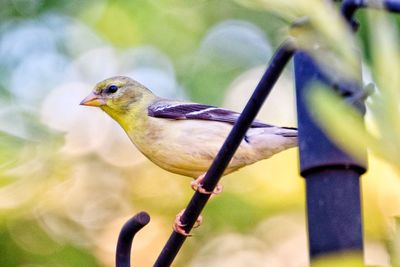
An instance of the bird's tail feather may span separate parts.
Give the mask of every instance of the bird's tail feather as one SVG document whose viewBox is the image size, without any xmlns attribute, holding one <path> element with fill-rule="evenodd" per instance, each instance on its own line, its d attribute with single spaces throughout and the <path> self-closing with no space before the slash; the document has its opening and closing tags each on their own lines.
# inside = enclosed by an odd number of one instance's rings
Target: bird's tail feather
<svg viewBox="0 0 400 267">
<path fill-rule="evenodd" d="M 289 148 L 297 146 L 297 128 L 291 128 L 272 126 L 274 127 L 256 128 L 252 128 L 247 132 L 246 139 L 247 144 L 251 146 L 256 151 L 257 155 L 256 160 L 268 158 L 273 155 Z"/>
<path fill-rule="evenodd" d="M 298 133 L 297 128 L 293 127 L 279 127 L 275 134 L 285 137 L 298 137 Z"/>
</svg>

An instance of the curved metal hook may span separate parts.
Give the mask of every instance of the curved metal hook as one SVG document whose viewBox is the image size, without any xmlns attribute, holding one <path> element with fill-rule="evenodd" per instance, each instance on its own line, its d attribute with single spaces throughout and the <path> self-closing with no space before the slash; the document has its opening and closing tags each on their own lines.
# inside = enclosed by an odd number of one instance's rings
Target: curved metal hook
<svg viewBox="0 0 400 267">
<path fill-rule="evenodd" d="M 387 11 L 395 13 L 400 13 L 400 2 L 397 0 L 390 0 L 378 1 L 358 0 L 344 0 L 341 5 L 341 12 L 344 17 L 348 22 L 355 32 L 358 28 L 359 24 L 354 18 L 354 14 L 358 9 L 363 8 L 370 7 L 368 8 L 384 9 Z"/>
<path fill-rule="evenodd" d="M 137 232 L 141 230 L 144 226 L 148 224 L 150 220 L 149 214 L 143 211 L 138 213 L 131 218 L 125 223 L 120 232 L 118 239 L 116 251 L 116 267 L 130 267 L 130 258 L 132 243 L 134 237 Z"/>
<path fill-rule="evenodd" d="M 353 30 L 353 31 L 357 31 L 359 26 L 358 22 L 354 19 L 354 15 L 357 10 L 358 9 L 366 7 L 366 4 L 364 0 L 344 0 L 341 5 L 341 12 L 343 16 L 350 25 Z"/>
</svg>

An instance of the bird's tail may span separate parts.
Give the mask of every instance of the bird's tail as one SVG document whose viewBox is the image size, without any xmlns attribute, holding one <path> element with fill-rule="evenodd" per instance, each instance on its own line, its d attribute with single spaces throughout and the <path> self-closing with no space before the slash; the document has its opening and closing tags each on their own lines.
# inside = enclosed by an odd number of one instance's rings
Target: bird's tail
<svg viewBox="0 0 400 267">
<path fill-rule="evenodd" d="M 297 146 L 297 139 L 298 133 L 296 128 L 288 127 L 281 127 L 271 126 L 273 127 L 257 128 L 250 128 L 246 135 L 246 142 L 253 147 L 258 155 L 258 160 L 261 159 L 267 158 L 273 155 L 289 148 Z"/>
<path fill-rule="evenodd" d="M 298 132 L 297 128 L 293 127 L 277 127 L 275 134 L 280 135 L 284 137 L 298 137 Z"/>
</svg>

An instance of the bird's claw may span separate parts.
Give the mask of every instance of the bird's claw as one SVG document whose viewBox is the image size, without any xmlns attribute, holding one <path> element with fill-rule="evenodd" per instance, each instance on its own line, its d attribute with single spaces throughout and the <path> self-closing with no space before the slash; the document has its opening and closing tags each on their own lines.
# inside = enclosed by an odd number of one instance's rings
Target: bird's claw
<svg viewBox="0 0 400 267">
<path fill-rule="evenodd" d="M 223 187 L 221 184 L 217 184 L 217 185 L 212 192 L 210 192 L 204 189 L 202 185 L 205 175 L 205 173 L 198 177 L 198 178 L 191 182 L 191 186 L 194 191 L 198 191 L 199 193 L 206 194 L 218 195 L 219 194 L 223 191 Z"/>
<path fill-rule="evenodd" d="M 183 209 L 181 212 L 177 214 L 174 222 L 173 227 L 174 231 L 184 236 L 188 237 L 192 236 L 191 234 L 187 233 L 186 232 L 186 231 L 182 228 L 186 226 L 186 224 L 183 224 L 181 220 L 182 215 L 184 211 Z M 196 228 L 200 226 L 202 222 L 202 216 L 199 216 L 197 219 L 193 228 Z"/>
</svg>

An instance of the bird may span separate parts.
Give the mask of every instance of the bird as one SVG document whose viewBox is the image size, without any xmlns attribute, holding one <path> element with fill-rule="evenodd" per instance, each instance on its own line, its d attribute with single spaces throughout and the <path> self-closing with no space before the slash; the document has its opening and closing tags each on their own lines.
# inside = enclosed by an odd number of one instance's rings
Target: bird
<svg viewBox="0 0 400 267">
<path fill-rule="evenodd" d="M 172 100 L 157 96 L 142 84 L 126 76 L 115 76 L 97 83 L 93 90 L 80 104 L 87 106 L 98 107 L 106 113 L 122 127 L 132 142 L 143 155 L 160 167 L 170 172 L 196 179 L 191 184 L 193 189 L 205 194 L 219 194 L 223 189 L 219 184 L 213 192 L 208 192 L 202 188 L 202 181 L 207 171 L 233 126 L 239 117 L 240 113 L 210 105 Z M 280 127 L 254 120 L 250 126 L 223 175 L 233 172 L 243 167 L 268 158 L 284 150 L 297 146 L 297 129 L 293 127 Z M 175 231 L 184 235 L 188 235 L 182 228 L 180 221 L 181 213 L 177 215 L 174 226 Z"/>
</svg>

